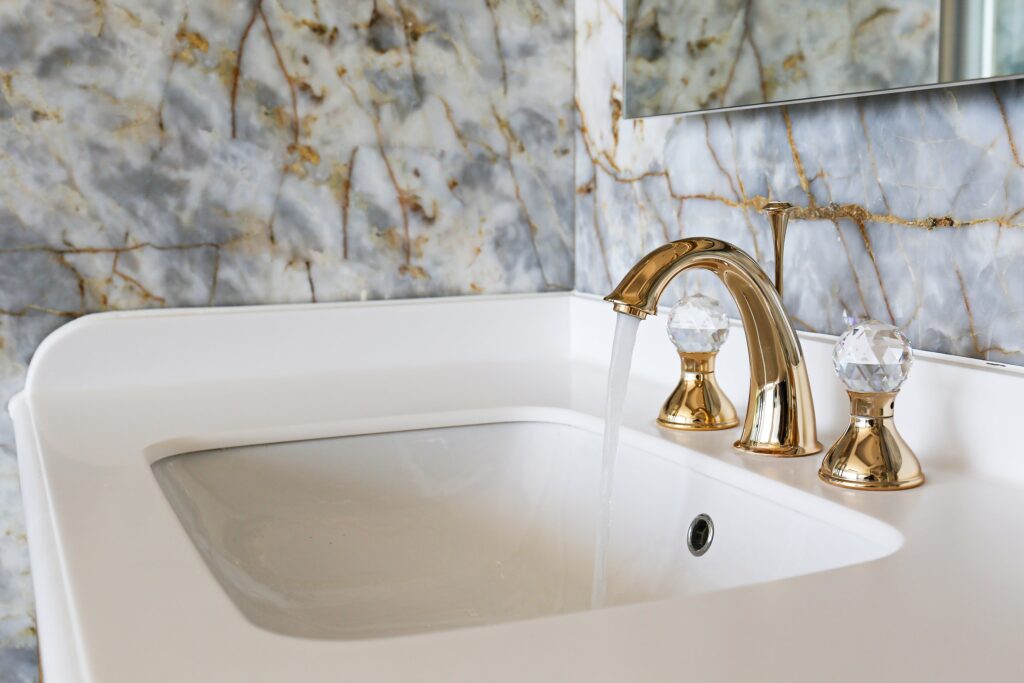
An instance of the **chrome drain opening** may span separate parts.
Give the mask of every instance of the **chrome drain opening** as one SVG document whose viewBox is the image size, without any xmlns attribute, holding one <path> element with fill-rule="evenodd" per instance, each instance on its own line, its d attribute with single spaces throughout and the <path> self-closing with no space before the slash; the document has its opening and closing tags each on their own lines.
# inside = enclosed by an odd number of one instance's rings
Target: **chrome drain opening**
<svg viewBox="0 0 1024 683">
<path fill-rule="evenodd" d="M 687 546 L 691 554 L 697 557 L 703 556 L 711 546 L 714 536 L 714 525 L 712 519 L 706 514 L 702 513 L 695 517 L 689 527 L 687 534 Z"/>
</svg>

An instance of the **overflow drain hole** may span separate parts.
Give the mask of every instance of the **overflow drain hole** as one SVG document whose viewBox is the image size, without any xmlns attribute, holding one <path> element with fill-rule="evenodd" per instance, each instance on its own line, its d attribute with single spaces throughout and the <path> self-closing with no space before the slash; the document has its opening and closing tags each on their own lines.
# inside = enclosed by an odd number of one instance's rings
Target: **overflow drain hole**
<svg viewBox="0 0 1024 683">
<path fill-rule="evenodd" d="M 702 513 L 695 517 L 689 527 L 687 534 L 687 546 L 692 555 L 699 557 L 706 553 L 712 543 L 714 536 L 714 525 L 712 519 L 706 514 Z"/>
</svg>

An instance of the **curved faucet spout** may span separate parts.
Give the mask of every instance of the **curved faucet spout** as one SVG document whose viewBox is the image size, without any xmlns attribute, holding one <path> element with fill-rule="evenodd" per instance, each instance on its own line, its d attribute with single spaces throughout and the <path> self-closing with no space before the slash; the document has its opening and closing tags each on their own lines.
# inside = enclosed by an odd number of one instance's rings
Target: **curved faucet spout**
<svg viewBox="0 0 1024 683">
<path fill-rule="evenodd" d="M 817 441 L 813 402 L 801 346 L 776 290 L 769 278 L 753 259 L 740 249 L 726 242 L 710 238 L 690 238 L 672 242 L 655 249 L 636 263 L 606 300 L 612 303 L 615 310 L 641 319 L 657 313 L 657 302 L 670 281 L 682 271 L 694 268 L 710 270 L 720 278 L 736 301 L 747 340 L 751 379 L 747 412 L 741 436 L 734 446 L 741 451 L 784 457 L 809 455 L 823 450 L 821 444 Z"/>
</svg>

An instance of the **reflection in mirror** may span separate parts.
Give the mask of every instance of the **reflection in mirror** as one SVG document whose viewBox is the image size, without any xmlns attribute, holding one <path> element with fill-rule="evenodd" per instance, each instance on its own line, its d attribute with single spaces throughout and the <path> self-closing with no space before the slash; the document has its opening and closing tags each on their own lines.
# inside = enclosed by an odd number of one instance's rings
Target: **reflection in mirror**
<svg viewBox="0 0 1024 683">
<path fill-rule="evenodd" d="M 817 99 L 881 91 L 926 87 L 977 79 L 1003 79 L 1024 73 L 1024 43 L 1014 39 L 1024 33 L 1024 0 L 625 0 L 626 18 L 625 73 L 625 109 L 628 117 L 755 106 L 802 99 Z"/>
</svg>

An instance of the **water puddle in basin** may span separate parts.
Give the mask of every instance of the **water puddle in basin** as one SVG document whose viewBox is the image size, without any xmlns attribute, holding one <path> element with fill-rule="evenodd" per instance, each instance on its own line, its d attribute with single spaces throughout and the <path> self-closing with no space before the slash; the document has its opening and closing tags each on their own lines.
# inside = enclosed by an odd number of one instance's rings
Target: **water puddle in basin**
<svg viewBox="0 0 1024 683">
<path fill-rule="evenodd" d="M 614 483 L 615 462 L 619 443 L 619 433 L 636 335 L 641 319 L 628 315 L 618 313 L 608 376 L 600 490 L 599 495 L 591 604 L 592 610 L 604 607 L 607 587 L 606 564 L 611 522 L 611 501 Z"/>
</svg>

